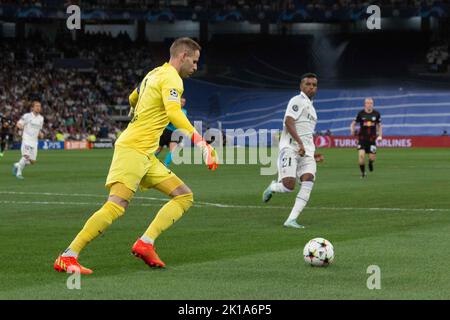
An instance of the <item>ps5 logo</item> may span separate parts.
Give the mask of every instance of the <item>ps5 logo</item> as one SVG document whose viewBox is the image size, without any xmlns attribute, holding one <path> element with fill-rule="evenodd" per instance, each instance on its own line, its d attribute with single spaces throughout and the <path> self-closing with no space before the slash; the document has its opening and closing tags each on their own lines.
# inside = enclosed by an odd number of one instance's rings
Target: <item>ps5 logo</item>
<svg viewBox="0 0 450 320">
<path fill-rule="evenodd" d="M 75 5 L 70 5 L 69 7 L 68 5 L 66 12 L 68 14 L 72 14 L 67 18 L 66 23 L 66 25 L 69 30 L 76 30 L 74 29 L 80 30 L 81 28 L 81 11 L 79 6 Z"/>
<path fill-rule="evenodd" d="M 381 29 L 381 11 L 379 6 L 375 5 L 371 5 L 367 8 L 366 12 L 367 14 L 371 14 L 368 18 L 366 22 L 366 25 L 369 30 L 380 29 Z"/>
</svg>

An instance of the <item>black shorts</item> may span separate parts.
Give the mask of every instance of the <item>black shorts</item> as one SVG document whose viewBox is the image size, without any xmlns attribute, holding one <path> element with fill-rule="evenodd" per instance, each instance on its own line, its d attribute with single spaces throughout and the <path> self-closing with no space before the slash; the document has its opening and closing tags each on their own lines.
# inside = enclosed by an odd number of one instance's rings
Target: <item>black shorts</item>
<svg viewBox="0 0 450 320">
<path fill-rule="evenodd" d="M 169 147 L 171 140 L 172 131 L 168 130 L 169 129 L 164 129 L 164 130 L 160 138 L 159 142 L 159 146 L 161 147 L 165 146 Z"/>
<path fill-rule="evenodd" d="M 0 132 L 0 138 L 1 142 L 5 142 L 5 141 L 9 143 L 10 144 L 14 143 L 13 142 L 13 134 L 8 132 Z"/>
<path fill-rule="evenodd" d="M 180 136 L 178 141 L 174 140 L 172 140 L 172 135 L 174 131 L 172 131 L 166 128 L 163 132 L 160 138 L 159 142 L 159 146 L 161 147 L 165 146 L 169 147 L 169 144 L 172 142 L 179 143 L 183 140 L 183 136 Z"/>
<path fill-rule="evenodd" d="M 373 142 L 368 140 L 359 140 L 358 143 L 358 150 L 363 150 L 367 153 L 376 154 L 377 148 L 376 143 L 374 140 Z"/>
</svg>

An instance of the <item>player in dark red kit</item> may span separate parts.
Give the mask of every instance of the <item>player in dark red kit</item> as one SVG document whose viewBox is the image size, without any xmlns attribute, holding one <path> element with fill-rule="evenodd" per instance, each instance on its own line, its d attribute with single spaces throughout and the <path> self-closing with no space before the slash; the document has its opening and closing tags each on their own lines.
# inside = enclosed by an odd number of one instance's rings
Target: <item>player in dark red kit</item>
<svg viewBox="0 0 450 320">
<path fill-rule="evenodd" d="M 358 113 L 355 119 L 351 124 L 351 134 L 354 135 L 358 135 L 358 146 L 359 164 L 361 172 L 361 177 L 363 178 L 367 176 L 365 169 L 365 155 L 368 154 L 369 160 L 369 170 L 373 172 L 373 165 L 376 159 L 376 151 L 377 149 L 376 142 L 382 140 L 382 136 L 381 117 L 379 112 L 373 109 L 374 102 L 372 98 L 366 98 L 364 109 Z M 359 126 L 359 130 L 358 134 L 356 132 L 355 127 L 358 122 Z"/>
</svg>

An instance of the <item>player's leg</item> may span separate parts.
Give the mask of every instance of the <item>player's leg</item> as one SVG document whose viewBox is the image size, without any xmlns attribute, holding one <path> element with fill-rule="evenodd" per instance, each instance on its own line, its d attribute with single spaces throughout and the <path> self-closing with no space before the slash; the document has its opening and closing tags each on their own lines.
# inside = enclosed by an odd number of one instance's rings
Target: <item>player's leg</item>
<svg viewBox="0 0 450 320">
<path fill-rule="evenodd" d="M 368 167 L 369 165 L 369 171 L 371 171 L 371 173 L 374 169 L 374 163 L 376 159 L 376 145 L 371 145 L 370 147 L 369 158 L 369 162 Z"/>
<path fill-rule="evenodd" d="M 98 210 L 88 219 L 83 228 L 69 246 L 68 249 L 78 256 L 85 246 L 102 233 L 116 220 L 123 215 L 134 194 L 133 190 L 128 189 L 123 183 L 114 183 L 111 187 L 109 196 L 107 200 L 99 210 Z"/>
<path fill-rule="evenodd" d="M 169 145 L 169 150 L 166 156 L 164 161 L 164 165 L 167 167 L 169 167 L 172 161 L 172 153 L 176 146 L 177 146 L 177 142 L 173 142 L 171 141 Z"/>
<path fill-rule="evenodd" d="M 184 184 L 178 177 L 174 176 L 170 181 L 167 180 L 153 187 L 156 189 L 171 197 L 171 200 L 164 205 L 159 211 L 141 238 L 145 242 L 153 244 L 158 237 L 180 219 L 185 212 L 193 205 L 193 194 L 189 187 Z M 175 185 L 179 184 L 180 183 L 182 184 L 173 189 Z"/>
<path fill-rule="evenodd" d="M 13 168 L 13 174 L 19 179 L 23 179 L 23 175 L 22 175 L 24 168 L 28 165 L 34 164 L 36 160 L 37 154 L 37 146 L 33 146 L 22 143 L 21 150 L 22 157 L 21 158 L 18 162 L 14 163 Z"/>
<path fill-rule="evenodd" d="M 7 133 L 2 140 L 2 144 L 1 148 L 2 150 L 1 154 L 3 155 L 9 148 L 13 143 L 13 134 L 11 133 Z"/>
<path fill-rule="evenodd" d="M 13 166 L 12 172 L 14 176 L 19 177 L 17 178 L 22 177 L 22 171 L 23 169 L 26 165 L 28 161 L 28 149 L 24 143 L 22 143 L 21 148 L 21 157 L 18 162 L 14 163 Z M 20 172 L 19 170 L 20 167 Z"/>
<path fill-rule="evenodd" d="M 6 150 L 9 150 L 13 144 L 14 143 L 13 138 L 14 140 L 14 136 L 11 132 L 9 135 L 8 133 L 8 139 L 6 145 Z"/>
<path fill-rule="evenodd" d="M 158 148 L 154 154 L 157 157 L 164 147 L 169 147 L 170 139 L 171 135 L 171 131 L 165 128 L 161 136 L 160 135 L 159 146 Z"/>
<path fill-rule="evenodd" d="M 37 144 L 31 149 L 31 153 L 29 157 L 29 164 L 32 165 L 36 164 L 37 160 L 38 149 L 38 145 Z"/>
<path fill-rule="evenodd" d="M 154 156 L 158 156 L 161 151 L 162 151 L 163 147 L 163 146 L 160 145 L 157 149 L 154 154 L 156 155 Z"/>
<path fill-rule="evenodd" d="M 92 270 L 82 267 L 77 260 L 80 253 L 88 244 L 100 235 L 104 233 L 113 222 L 123 215 L 134 194 L 134 192 L 121 183 L 116 183 L 111 186 L 109 197 L 102 207 L 93 214 L 86 222 L 82 229 L 77 235 L 66 250 L 59 256 L 54 265 L 55 270 L 62 272 L 68 272 L 72 269 L 81 273 L 88 274 L 92 273 Z"/>
<path fill-rule="evenodd" d="M 7 137 L 4 133 L 0 134 L 0 157 L 3 157 L 5 149 L 6 149 L 6 145 Z"/>
<path fill-rule="evenodd" d="M 132 149 L 120 148 L 116 146 L 106 183 L 106 187 L 111 189 L 107 200 L 100 209 L 95 212 L 86 222 L 84 226 L 63 254 L 59 256 L 55 262 L 54 267 L 57 271 L 64 272 L 69 272 L 70 268 L 88 274 L 93 272 L 79 265 L 77 259 L 79 254 L 90 242 L 103 233 L 116 220 L 123 215 L 129 203 L 133 197 L 139 182 L 145 174 L 149 164 L 146 156 Z M 131 163 L 135 164 L 132 166 L 128 165 Z"/>
<path fill-rule="evenodd" d="M 365 166 L 365 162 L 366 152 L 364 144 L 361 144 L 361 141 L 360 144 L 358 146 L 358 162 L 361 173 L 361 177 L 363 177 L 363 179 L 366 175 Z"/>
<path fill-rule="evenodd" d="M 298 174 L 301 185 L 300 190 L 296 197 L 295 203 L 288 218 L 287 219 L 284 224 L 286 227 L 303 228 L 303 226 L 298 224 L 297 220 L 299 216 L 307 204 L 309 200 L 311 191 L 312 191 L 314 183 L 316 171 L 316 163 L 314 157 L 304 156 L 300 161 L 298 167 Z"/>
<path fill-rule="evenodd" d="M 267 187 L 263 193 L 263 201 L 267 202 L 270 200 L 274 193 L 286 193 L 291 192 L 295 189 L 297 164 L 297 155 L 295 151 L 288 148 L 281 150 L 278 159 L 278 181 L 272 181 L 270 185 Z"/>
<path fill-rule="evenodd" d="M 171 197 L 171 200 L 164 205 L 159 211 L 141 238 L 137 240 L 132 249 L 132 253 L 141 258 L 150 266 L 155 267 L 164 267 L 165 263 L 161 261 L 155 251 L 154 246 L 154 242 L 161 234 L 172 226 L 175 222 L 179 220 L 182 216 L 193 204 L 193 193 L 177 176 L 165 167 L 155 158 L 156 161 L 152 161 L 152 165 L 147 174 L 141 182 L 141 189 L 153 188 Z"/>
</svg>

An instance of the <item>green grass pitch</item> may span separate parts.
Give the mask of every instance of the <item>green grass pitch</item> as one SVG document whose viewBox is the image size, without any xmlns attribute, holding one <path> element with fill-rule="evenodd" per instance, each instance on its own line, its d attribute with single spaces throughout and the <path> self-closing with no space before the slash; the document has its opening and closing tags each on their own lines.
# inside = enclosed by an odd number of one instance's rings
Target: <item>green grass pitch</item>
<svg viewBox="0 0 450 320">
<path fill-rule="evenodd" d="M 37 165 L 24 169 L 25 180 L 21 181 L 11 175 L 12 163 L 20 157 L 17 151 L 8 151 L 0 161 L 0 299 L 450 299 L 450 149 L 380 149 L 374 172 L 365 180 L 360 179 L 356 151 L 348 149 L 322 150 L 326 161 L 318 165 L 318 175 L 310 201 L 299 219 L 306 230 L 283 229 L 282 224 L 289 213 L 297 192 L 289 194 L 276 194 L 268 205 L 261 203 L 261 193 L 275 176 L 260 176 L 258 165 L 223 165 L 215 172 L 210 172 L 202 165 L 180 165 L 171 167 L 194 192 L 196 203 L 185 216 L 155 242 L 158 253 L 168 266 L 166 270 L 153 270 L 130 254 L 131 245 L 144 231 L 164 201 L 164 196 L 155 191 L 138 193 L 124 216 L 103 235 L 91 243 L 81 255 L 80 262 L 94 270 L 95 274 L 81 277 L 81 290 L 68 290 L 66 284 L 68 275 L 53 271 L 53 263 L 58 254 L 65 249 L 90 215 L 99 208 L 107 194 L 103 186 L 113 150 L 69 151 L 40 151 Z M 304 244 L 313 237 L 323 237 L 331 241 L 335 248 L 335 262 L 327 268 L 313 268 L 304 264 L 302 254 Z M 375 264 L 381 269 L 381 290 L 369 290 L 366 285 L 369 275 L 366 268 Z"/>
</svg>

